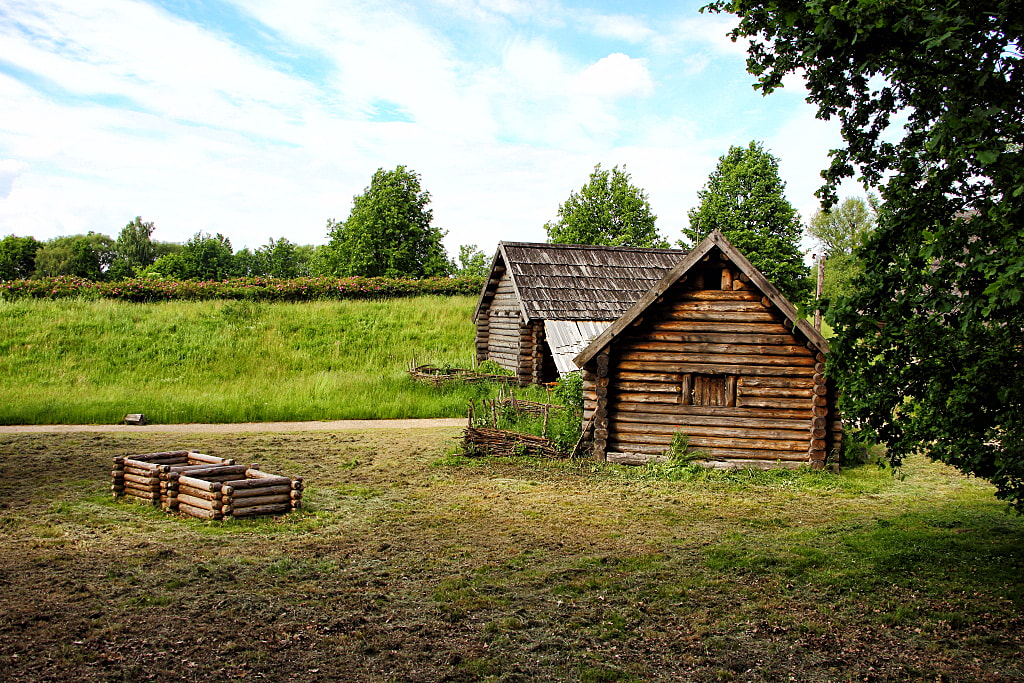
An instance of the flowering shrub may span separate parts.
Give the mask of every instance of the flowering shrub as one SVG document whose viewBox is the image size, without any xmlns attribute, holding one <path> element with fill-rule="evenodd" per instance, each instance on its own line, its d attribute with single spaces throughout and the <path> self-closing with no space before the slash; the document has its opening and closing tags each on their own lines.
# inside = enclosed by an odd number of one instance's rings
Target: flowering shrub
<svg viewBox="0 0 1024 683">
<path fill-rule="evenodd" d="M 210 300 L 303 301 L 342 299 L 388 298 L 421 295 L 474 295 L 480 292 L 484 279 L 478 276 L 414 279 L 374 277 L 350 277 L 346 278 L 312 277 L 285 279 L 265 277 L 238 278 L 220 281 L 194 281 L 139 278 L 113 282 L 101 282 L 73 277 L 64 276 L 51 278 L 0 281 L 0 297 L 9 299 L 22 298 L 58 299 L 63 298 L 105 298 L 136 302 L 147 302 L 177 300 Z"/>
</svg>

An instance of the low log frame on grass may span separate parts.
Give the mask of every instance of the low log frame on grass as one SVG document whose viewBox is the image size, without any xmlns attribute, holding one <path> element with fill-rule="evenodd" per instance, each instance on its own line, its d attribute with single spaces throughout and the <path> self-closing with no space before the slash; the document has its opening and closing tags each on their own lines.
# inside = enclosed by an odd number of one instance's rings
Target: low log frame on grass
<svg viewBox="0 0 1024 683">
<path fill-rule="evenodd" d="M 842 426 L 835 407 L 836 391 L 825 372 L 828 343 L 722 234 L 715 230 L 574 359 L 584 376 L 584 420 L 594 424 L 593 451 L 596 459 L 633 464 L 656 461 L 664 457 L 677 431 L 688 436 L 691 447 L 708 452 L 707 466 L 762 467 L 824 466 L 827 455 L 841 446 Z"/>
</svg>

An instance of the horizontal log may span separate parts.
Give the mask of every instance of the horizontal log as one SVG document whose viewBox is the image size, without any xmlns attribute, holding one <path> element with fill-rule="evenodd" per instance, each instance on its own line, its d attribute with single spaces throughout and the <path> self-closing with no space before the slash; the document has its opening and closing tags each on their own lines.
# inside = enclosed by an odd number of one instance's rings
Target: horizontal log
<svg viewBox="0 0 1024 683">
<path fill-rule="evenodd" d="M 193 451 L 189 451 L 187 455 L 189 460 L 196 464 L 204 463 L 215 464 L 222 464 L 226 459 L 220 457 Z"/>
<path fill-rule="evenodd" d="M 166 451 L 164 452 L 157 452 L 145 454 L 138 454 L 127 457 L 134 460 L 141 461 L 152 461 L 169 458 L 187 456 L 190 451 Z"/>
<path fill-rule="evenodd" d="M 288 485 L 291 486 L 293 482 L 302 483 L 301 477 L 294 479 L 287 477 L 267 474 L 266 476 L 232 480 L 224 485 L 232 487 L 236 493 L 240 490 L 251 489 L 257 489 L 270 486 Z"/>
<path fill-rule="evenodd" d="M 808 359 L 807 365 L 813 365 L 814 361 L 810 353 L 803 346 L 775 344 L 770 345 L 748 344 L 688 343 L 670 341 L 641 339 L 636 341 L 628 341 L 619 346 L 619 352 L 624 353 L 630 351 L 662 351 L 683 354 L 733 354 L 745 356 L 796 356 Z"/>
<path fill-rule="evenodd" d="M 198 464 L 188 464 L 167 466 L 167 471 L 169 474 L 174 473 L 182 474 L 181 473 L 189 474 L 198 471 L 207 470 L 212 466 L 216 466 L 208 463 L 202 463 Z M 224 463 L 224 466 L 236 466 L 233 460 L 228 463 Z"/>
<path fill-rule="evenodd" d="M 738 378 L 738 386 L 743 387 L 777 387 L 800 388 L 810 389 L 813 385 L 813 379 L 806 377 L 759 377 L 746 376 Z"/>
<path fill-rule="evenodd" d="M 803 367 L 766 366 L 754 365 L 742 365 L 718 363 L 665 362 L 659 361 L 624 360 L 619 362 L 617 366 L 619 371 L 637 371 L 714 374 L 749 376 L 761 376 L 808 377 L 812 374 L 811 368 Z"/>
<path fill-rule="evenodd" d="M 214 501 L 183 494 L 179 492 L 177 499 L 179 506 L 186 505 L 197 508 L 219 512 L 221 508 L 221 504 L 219 500 Z"/>
<path fill-rule="evenodd" d="M 708 461 L 701 463 L 710 469 L 725 470 L 754 469 L 762 470 L 781 469 L 797 469 L 807 464 L 802 460 L 760 460 L 736 458 L 730 458 L 726 459 Z"/>
<path fill-rule="evenodd" d="M 806 374 L 813 374 L 814 358 L 797 356 L 776 356 L 764 354 L 712 353 L 684 353 L 672 351 L 635 351 L 623 350 L 619 356 L 620 362 L 629 361 L 651 361 L 658 362 L 715 364 L 798 367 L 807 368 Z"/>
<path fill-rule="evenodd" d="M 768 310 L 758 305 L 757 309 L 746 311 L 733 311 L 729 312 L 717 311 L 678 311 L 668 310 L 659 312 L 659 321 L 688 321 L 746 323 L 776 323 L 776 317 Z"/>
<path fill-rule="evenodd" d="M 271 474 L 261 470 L 255 465 L 251 465 L 245 470 L 246 478 L 249 479 L 273 479 L 278 478 L 278 475 Z"/>
<path fill-rule="evenodd" d="M 812 417 L 812 411 L 810 406 L 802 410 L 791 410 L 742 408 L 718 406 L 696 406 L 668 405 L 633 403 L 626 401 L 624 396 L 620 396 L 615 400 L 611 401 L 612 408 L 620 413 L 629 411 L 668 413 L 680 415 L 735 417 L 743 419 L 750 418 L 808 419 Z"/>
<path fill-rule="evenodd" d="M 753 449 L 807 453 L 810 441 L 806 439 L 796 440 L 785 440 L 723 437 L 695 435 L 690 437 L 690 445 L 695 448 L 714 447 Z M 609 440 L 617 442 L 663 444 L 667 447 L 671 442 L 672 434 L 634 433 L 627 433 L 611 430 L 609 434 Z"/>
<path fill-rule="evenodd" d="M 178 512 L 194 517 L 203 519 L 214 520 L 222 519 L 223 515 L 220 511 L 216 511 L 201 507 L 198 507 L 183 503 L 179 503 L 178 508 Z"/>
<path fill-rule="evenodd" d="M 620 423 L 658 424 L 671 425 L 676 425 L 684 432 L 688 425 L 696 425 L 726 427 L 738 429 L 749 428 L 758 428 L 800 430 L 808 430 L 810 426 L 810 421 L 806 415 L 803 419 L 788 419 L 722 416 L 688 415 L 665 413 L 616 411 L 613 416 L 613 421 Z"/>
<path fill-rule="evenodd" d="M 249 488 L 236 488 L 233 486 L 226 486 L 222 489 L 224 496 L 230 496 L 233 500 L 237 500 L 268 495 L 289 494 L 292 490 L 290 483 L 281 485 L 267 485 Z M 264 480 L 251 480 L 254 481 L 266 481 Z"/>
<path fill-rule="evenodd" d="M 612 451 L 606 453 L 605 457 L 606 461 L 617 464 L 632 465 L 641 465 L 653 463 L 662 463 L 668 460 L 667 456 L 655 454 L 616 452 Z"/>
<path fill-rule="evenodd" d="M 146 486 L 159 485 L 160 481 L 158 477 L 150 475 L 151 476 L 141 476 L 126 472 L 122 477 L 125 482 L 131 482 L 139 485 Z"/>
<path fill-rule="evenodd" d="M 749 396 L 742 394 L 737 397 L 737 407 L 793 409 L 798 409 L 810 406 L 812 402 L 809 397 L 793 398 L 753 396 Z"/>
<path fill-rule="evenodd" d="M 681 300 L 663 305 L 659 310 L 671 312 L 714 311 L 725 311 L 729 312 L 746 311 L 764 312 L 765 308 L 760 301 L 751 297 L 742 299 L 720 300 Z"/>
<path fill-rule="evenodd" d="M 188 486 L 202 490 L 213 491 L 219 491 L 221 487 L 220 482 L 213 482 L 182 475 L 178 478 L 179 486 Z"/>
<path fill-rule="evenodd" d="M 159 482 L 147 484 L 145 483 L 140 483 L 127 480 L 122 480 L 119 485 L 143 491 L 153 491 L 160 492 L 160 486 Z"/>
<path fill-rule="evenodd" d="M 269 514 L 277 514 L 291 511 L 292 507 L 288 502 L 279 504 L 256 506 L 233 510 L 232 517 L 242 517 Z"/>
<path fill-rule="evenodd" d="M 789 335 L 789 330 L 781 324 L 775 323 L 752 323 L 724 321 L 693 321 L 666 320 L 653 323 L 651 328 L 656 331 L 681 332 L 715 332 L 737 334 L 758 334 Z"/>
<path fill-rule="evenodd" d="M 615 390 L 622 392 L 663 393 L 672 393 L 676 394 L 680 393 L 680 383 L 636 382 L 620 381 L 615 384 Z"/>
<path fill-rule="evenodd" d="M 188 486 L 182 486 L 177 490 L 176 495 L 179 496 L 186 496 L 211 501 L 217 501 L 221 500 L 221 493 L 219 492 L 209 491 Z"/>
<path fill-rule="evenodd" d="M 138 476 L 159 476 L 159 466 L 142 463 L 132 463 L 126 465 L 123 471 L 127 474 L 130 474 Z"/>
<path fill-rule="evenodd" d="M 643 338 L 652 341 L 703 344 L 734 344 L 757 345 L 776 345 L 789 346 L 794 345 L 795 339 L 792 334 L 768 334 L 713 332 L 661 331 L 650 331 L 643 335 Z"/>
<path fill-rule="evenodd" d="M 733 426 L 703 425 L 682 424 L 678 425 L 668 425 L 652 423 L 633 423 L 620 421 L 616 423 L 613 431 L 618 437 L 629 433 L 648 434 L 666 434 L 671 436 L 676 432 L 683 432 L 692 438 L 698 436 L 768 440 L 780 440 L 803 441 L 805 450 L 810 442 L 810 434 L 807 428 L 792 430 L 768 428 L 737 428 Z"/>
<path fill-rule="evenodd" d="M 807 461 L 806 453 L 758 449 L 734 448 L 702 448 L 706 457 L 713 459 L 725 459 L 731 461 L 742 459 L 770 463 L 777 461 L 802 463 Z M 662 445 L 631 443 L 623 441 L 612 441 L 607 445 L 611 453 L 616 451 L 660 455 L 664 454 L 666 447 Z M 710 461 L 705 460 L 696 462 L 705 463 Z"/>
<path fill-rule="evenodd" d="M 158 503 L 161 499 L 160 492 L 144 491 L 127 487 L 126 486 L 122 493 L 125 495 L 155 503 Z"/>
<path fill-rule="evenodd" d="M 284 494 L 280 494 L 247 498 L 232 498 L 231 508 L 236 511 L 242 509 L 250 507 L 283 503 L 290 503 L 291 498 L 288 492 Z"/>
<path fill-rule="evenodd" d="M 769 397 L 800 398 L 809 400 L 812 395 L 812 388 L 788 387 L 766 387 L 742 386 L 737 396 L 750 397 Z"/>
<path fill-rule="evenodd" d="M 752 292 L 740 291 L 734 291 L 714 289 L 699 289 L 684 291 L 678 297 L 678 301 L 759 301 L 761 296 Z"/>
<path fill-rule="evenodd" d="M 247 465 L 237 465 L 214 465 L 204 468 L 188 471 L 187 475 L 192 478 L 199 478 L 206 479 L 212 476 L 236 475 L 246 473 Z"/>
<path fill-rule="evenodd" d="M 682 375 L 677 373 L 655 373 L 633 372 L 618 372 L 613 374 L 613 381 L 618 380 L 615 385 L 621 387 L 623 382 L 633 382 L 680 383 L 682 380 Z"/>
<path fill-rule="evenodd" d="M 646 404 L 653 403 L 667 405 L 680 405 L 680 394 L 648 392 L 618 392 L 615 397 L 616 400 L 637 404 Z"/>
</svg>

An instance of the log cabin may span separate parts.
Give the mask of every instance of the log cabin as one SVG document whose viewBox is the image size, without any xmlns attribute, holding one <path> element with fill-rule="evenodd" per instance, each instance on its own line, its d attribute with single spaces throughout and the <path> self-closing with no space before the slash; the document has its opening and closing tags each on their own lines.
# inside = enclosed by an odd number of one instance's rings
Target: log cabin
<svg viewBox="0 0 1024 683">
<path fill-rule="evenodd" d="M 676 431 L 685 435 L 698 460 L 712 467 L 824 467 L 826 455 L 839 446 L 843 434 L 835 404 L 836 392 L 824 374 L 828 343 L 814 327 L 800 318 L 794 306 L 718 231 L 713 231 L 611 325 L 606 328 L 573 360 L 584 372 L 584 426 L 592 425 L 594 458 L 628 465 L 664 460 Z"/>
<path fill-rule="evenodd" d="M 475 312 L 477 361 L 490 360 L 515 373 L 521 384 L 548 382 L 567 372 L 578 370 L 571 360 L 599 333 L 609 326 L 683 258 L 686 252 L 682 250 L 510 242 L 500 242 L 493 260 L 489 276 L 482 290 Z"/>
</svg>

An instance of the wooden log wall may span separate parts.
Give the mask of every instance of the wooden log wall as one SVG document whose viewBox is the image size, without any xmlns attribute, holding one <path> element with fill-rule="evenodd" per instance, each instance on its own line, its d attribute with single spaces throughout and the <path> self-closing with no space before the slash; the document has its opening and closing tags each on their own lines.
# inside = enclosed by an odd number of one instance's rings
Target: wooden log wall
<svg viewBox="0 0 1024 683">
<path fill-rule="evenodd" d="M 691 447 L 707 451 L 712 459 L 730 461 L 739 465 L 772 466 L 776 463 L 824 465 L 826 452 L 841 440 L 831 387 L 824 380 L 824 357 L 801 334 L 794 334 L 791 323 L 736 270 L 713 259 L 689 279 L 689 290 L 686 283 L 678 283 L 613 342 L 610 361 L 606 352 L 607 377 L 602 378 L 602 356 L 598 354 L 584 375 L 585 420 L 595 418 L 594 457 L 613 460 L 654 458 L 665 453 L 676 430 L 689 434 Z"/>
<path fill-rule="evenodd" d="M 486 340 L 486 357 L 507 369 L 519 374 L 522 366 L 520 359 L 523 338 L 533 338 L 529 329 L 522 325 L 519 303 L 512 286 L 511 279 L 506 272 L 500 278 L 486 314 L 480 316 L 480 320 L 486 320 L 486 333 L 481 333 L 478 326 L 478 341 L 483 335 Z"/>
</svg>

